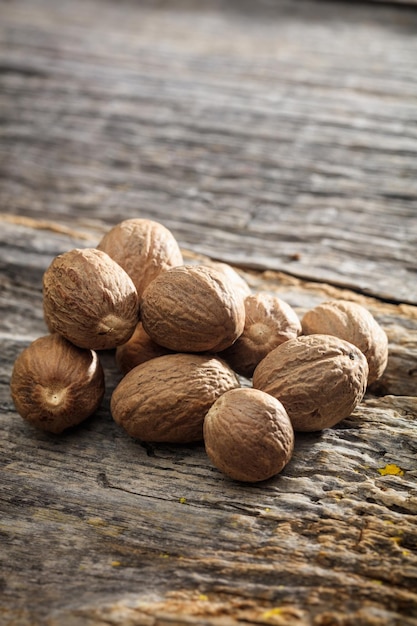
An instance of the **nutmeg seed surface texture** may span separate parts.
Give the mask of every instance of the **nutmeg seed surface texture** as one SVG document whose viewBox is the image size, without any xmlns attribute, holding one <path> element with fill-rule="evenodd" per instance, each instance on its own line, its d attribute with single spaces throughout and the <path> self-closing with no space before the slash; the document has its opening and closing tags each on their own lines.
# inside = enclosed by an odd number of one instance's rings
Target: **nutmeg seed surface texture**
<svg viewBox="0 0 417 626">
<path fill-rule="evenodd" d="M 209 410 L 204 421 L 204 440 L 206 451 L 215 466 L 223 473 L 233 479 L 248 482 L 257 482 L 268 479 L 282 471 L 292 457 L 294 445 L 294 431 L 290 420 L 282 404 L 274 397 L 257 389 L 242 388 L 229 390 L 219 397 Z"/>
<path fill-rule="evenodd" d="M 223 352 L 222 356 L 240 375 L 251 378 L 255 368 L 264 357 L 277 346 L 289 339 L 297 337 L 301 332 L 301 323 L 294 309 L 282 299 L 269 293 L 258 292 L 247 296 L 244 301 L 245 307 L 245 323 L 243 332 L 233 345 Z"/>
<path fill-rule="evenodd" d="M 232 345 L 243 331 L 245 320 L 244 298 L 241 292 L 233 288 L 233 284 L 224 273 L 203 265 L 184 265 L 159 274 L 148 286 L 143 294 L 141 306 L 141 319 L 145 330 L 156 343 L 178 352 L 218 352 Z"/>
<path fill-rule="evenodd" d="M 115 355 L 116 363 L 122 373 L 125 374 L 136 366 L 151 359 L 170 353 L 170 350 L 159 345 L 154 342 L 145 331 L 141 322 L 139 322 L 133 334 L 127 342 L 117 347 Z"/>
<path fill-rule="evenodd" d="M 105 252 L 121 266 L 131 278 L 137 290 L 139 298 L 148 284 L 161 272 L 176 266 L 183 264 L 183 257 L 179 246 L 173 234 L 163 225 L 153 220 L 138 218 L 131 218 L 118 223 L 105 234 L 97 246 L 101 250 Z"/>
<path fill-rule="evenodd" d="M 120 382 L 113 392 L 111 400 L 111 412 L 115 421 L 126 430 L 129 435 L 142 441 L 157 442 L 186 443 L 203 440 L 203 421 L 206 413 L 216 399 L 226 391 L 241 386 L 236 375 L 227 364 L 215 357 L 193 354 L 170 354 L 155 358 L 133 368 Z"/>
<path fill-rule="evenodd" d="M 331 300 L 322 303 L 305 313 L 301 321 L 304 335 L 322 333 L 339 337 L 355 345 L 363 352 L 367 359 L 369 368 L 368 386 L 381 377 L 387 365 L 388 359 L 388 339 L 386 333 L 367 309 L 358 303 L 344 300 Z"/>
<path fill-rule="evenodd" d="M 130 277 L 119 265 L 104 252 L 93 248 L 74 249 L 55 257 L 45 272 L 43 278 L 43 299 L 45 320 L 50 331 L 58 333 L 79 347 L 97 350 L 114 348 L 126 342 L 134 332 L 138 321 L 139 309 L 139 302 L 136 289 Z"/>
<path fill-rule="evenodd" d="M 95 412 L 101 403 L 105 391 L 104 372 L 97 355 L 94 351 L 77 347 L 56 333 L 35 339 L 17 358 L 15 362 L 10 383 L 12 399 L 19 414 L 32 425 L 42 430 L 58 434 L 70 427 L 77 425 Z"/>
<path fill-rule="evenodd" d="M 332 427 L 351 414 L 363 397 L 367 386 L 368 366 L 366 358 L 356 346 L 334 336 L 315 334 L 289 340 L 273 350 L 256 367 L 253 378 L 253 386 L 270 394 L 282 402 L 296 431 L 316 431 Z"/>
</svg>

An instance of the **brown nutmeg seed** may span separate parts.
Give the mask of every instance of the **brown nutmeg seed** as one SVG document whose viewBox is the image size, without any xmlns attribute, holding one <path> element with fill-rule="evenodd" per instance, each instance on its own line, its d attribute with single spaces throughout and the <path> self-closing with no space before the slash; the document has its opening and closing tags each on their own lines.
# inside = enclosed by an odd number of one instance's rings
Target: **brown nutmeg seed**
<svg viewBox="0 0 417 626">
<path fill-rule="evenodd" d="M 243 332 L 233 345 L 220 354 L 226 360 L 236 372 L 243 376 L 252 377 L 255 368 L 262 359 L 271 351 L 283 342 L 296 337 L 301 333 L 301 323 L 296 313 L 289 304 L 277 296 L 264 292 L 260 292 L 245 297 L 245 324 Z"/>
<path fill-rule="evenodd" d="M 368 371 L 367 359 L 355 345 L 333 336 L 315 334 L 296 338 L 283 343 L 267 355 L 256 367 L 253 378 L 253 386 L 270 394 L 282 402 L 296 431 L 316 431 L 333 426 L 349 415 L 361 401 L 366 390 Z"/>
<path fill-rule="evenodd" d="M 115 356 L 117 365 L 122 373 L 125 374 L 138 365 L 154 358 L 170 353 L 168 349 L 156 344 L 145 331 L 141 322 L 139 322 L 133 334 L 125 344 L 117 347 Z"/>
<path fill-rule="evenodd" d="M 60 433 L 67 428 L 77 425 L 95 412 L 101 403 L 105 389 L 103 370 L 97 355 L 94 351 L 76 347 L 58 334 L 51 334 L 36 339 L 18 356 L 14 364 L 10 385 L 12 398 L 19 414 L 35 427 L 53 433 Z"/>
<path fill-rule="evenodd" d="M 257 389 L 241 388 L 226 391 L 210 408 L 205 418 L 203 430 L 206 452 L 213 463 L 221 472 L 235 480 L 250 482 L 256 482 L 268 479 L 282 471 L 292 456 L 294 445 L 294 431 L 290 420 L 282 404 L 272 396 Z"/>
<path fill-rule="evenodd" d="M 226 263 L 217 261 L 210 261 L 205 263 L 208 267 L 212 267 L 218 271 L 222 272 L 233 286 L 236 291 L 239 291 L 244 298 L 251 294 L 251 289 L 249 285 L 245 279 L 230 265 Z"/>
<path fill-rule="evenodd" d="M 111 410 L 114 420 L 131 436 L 140 440 L 154 442 L 188 443 L 203 440 L 203 421 L 206 413 L 215 400 L 224 392 L 239 385 L 236 375 L 225 363 L 214 357 L 192 354 L 169 354 L 145 362 L 131 370 L 120 382 L 113 392 L 111 400 Z"/>
<path fill-rule="evenodd" d="M 368 386 L 381 377 L 387 365 L 388 359 L 388 339 L 386 333 L 367 309 L 358 303 L 344 300 L 331 300 L 322 303 L 305 313 L 301 321 L 304 335 L 323 334 L 333 335 L 350 342 L 359 348 L 364 354 L 367 359 L 369 368 Z"/>
<path fill-rule="evenodd" d="M 128 273 L 134 283 L 140 299 L 145 288 L 160 272 L 183 264 L 183 259 L 181 251 L 177 242 L 170 230 L 158 222 L 147 219 L 133 218 L 122 221 L 111 229 L 103 236 L 97 248 L 105 252 L 112 258 Z"/>
<path fill-rule="evenodd" d="M 137 291 L 128 274 L 112 259 L 105 253 L 94 248 L 70 250 L 56 257 L 45 272 L 43 279 L 43 296 L 45 320 L 50 331 L 58 333 L 79 347 L 97 350 L 114 348 L 126 342 L 133 333 L 138 322 L 139 306 Z"/>
<path fill-rule="evenodd" d="M 158 275 L 147 287 L 142 297 L 141 316 L 144 329 L 157 344 L 178 352 L 217 352 L 231 346 L 244 329 L 245 314 L 244 299 L 240 292 L 236 291 L 224 274 L 212 268 L 200 265 L 192 266 L 185 265 L 171 269 Z"/>
</svg>

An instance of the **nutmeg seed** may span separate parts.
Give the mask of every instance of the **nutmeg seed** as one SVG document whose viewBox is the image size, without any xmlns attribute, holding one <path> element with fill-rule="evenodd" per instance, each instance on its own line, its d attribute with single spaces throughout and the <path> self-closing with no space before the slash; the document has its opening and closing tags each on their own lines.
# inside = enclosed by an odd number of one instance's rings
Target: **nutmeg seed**
<svg viewBox="0 0 417 626">
<path fill-rule="evenodd" d="M 290 420 L 282 404 L 272 396 L 257 389 L 241 388 L 227 391 L 211 406 L 205 418 L 203 430 L 206 452 L 213 463 L 221 472 L 235 480 L 250 482 L 256 482 L 268 479 L 282 471 L 292 457 L 294 445 L 294 431 Z"/>
<path fill-rule="evenodd" d="M 220 354 L 226 360 L 237 373 L 248 378 L 252 377 L 255 368 L 262 359 L 271 351 L 283 342 L 296 337 L 301 333 L 301 323 L 296 313 L 289 304 L 277 296 L 264 292 L 259 292 L 245 297 L 245 323 L 243 332 L 233 345 Z"/>
<path fill-rule="evenodd" d="M 244 299 L 240 292 L 236 291 L 224 273 L 209 267 L 200 265 L 186 265 L 168 270 L 160 274 L 151 282 L 143 293 L 141 309 L 141 317 L 144 329 L 157 344 L 178 352 L 218 352 L 232 345 L 242 332 L 244 327 L 245 315 Z"/>
<path fill-rule="evenodd" d="M 331 300 L 322 303 L 305 313 L 301 321 L 304 335 L 309 335 L 315 333 L 333 335 L 350 342 L 359 348 L 364 354 L 367 359 L 369 368 L 368 386 L 381 377 L 387 365 L 388 359 L 388 339 L 386 333 L 367 309 L 358 303 L 344 300 Z"/>
<path fill-rule="evenodd" d="M 203 264 L 218 270 L 217 271 L 222 272 L 233 286 L 236 291 L 239 291 L 244 298 L 251 294 L 251 289 L 249 285 L 245 279 L 230 265 L 226 263 L 217 261 L 208 261 Z"/>
<path fill-rule="evenodd" d="M 356 346 L 337 337 L 326 335 L 315 334 L 307 336 L 300 336 L 283 343 L 268 354 L 256 367 L 253 378 L 253 386 L 270 394 L 282 402 L 296 431 L 316 431 L 333 426 L 349 415 L 362 399 L 366 389 L 368 372 L 368 366 L 366 358 Z"/>
<path fill-rule="evenodd" d="M 114 420 L 131 436 L 140 440 L 154 442 L 188 443 L 203 440 L 203 421 L 206 413 L 215 400 L 224 392 L 239 385 L 236 375 L 223 361 L 214 357 L 192 354 L 170 354 L 155 358 L 133 368 L 120 382 L 113 392 L 111 400 L 111 410 Z"/>
<path fill-rule="evenodd" d="M 113 227 L 104 235 L 97 247 L 108 254 L 112 258 L 124 269 L 131 278 L 137 290 L 140 299 L 145 288 L 160 272 L 183 264 L 182 254 L 174 235 L 161 223 L 149 219 L 133 218 L 124 220 Z"/>
<path fill-rule="evenodd" d="M 117 364 L 123 375 L 138 365 L 154 358 L 170 353 L 168 349 L 156 344 L 145 331 L 141 322 L 139 322 L 133 334 L 127 342 L 122 345 L 117 347 L 115 356 Z"/>
<path fill-rule="evenodd" d="M 46 270 L 43 277 L 43 299 L 45 320 L 50 331 L 58 333 L 79 347 L 97 350 L 114 348 L 126 342 L 133 333 L 138 322 L 139 306 L 136 288 L 127 273 L 112 259 L 105 253 L 94 248 L 74 249 L 57 256 Z"/>
<path fill-rule="evenodd" d="M 32 425 L 42 430 L 57 434 L 70 427 L 77 425 L 95 412 L 101 403 L 105 391 L 104 372 L 97 355 L 94 351 L 76 347 L 58 334 L 51 334 L 39 338 L 32 342 L 17 358 L 14 365 L 10 383 L 12 399 L 19 414 Z"/>
</svg>

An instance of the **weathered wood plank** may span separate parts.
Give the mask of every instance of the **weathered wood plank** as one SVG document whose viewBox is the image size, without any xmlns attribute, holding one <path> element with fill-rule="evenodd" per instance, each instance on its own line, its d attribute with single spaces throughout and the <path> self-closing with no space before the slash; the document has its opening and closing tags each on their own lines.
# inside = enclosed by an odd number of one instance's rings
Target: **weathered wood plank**
<svg viewBox="0 0 417 626">
<path fill-rule="evenodd" d="M 415 8 L 344 2 L 279 1 L 273 4 L 193 2 L 61 2 L 20 0 L 3 4 L 0 31 L 0 104 L 2 111 L 0 155 L 0 203 L 4 212 L 38 218 L 59 219 L 68 226 L 93 221 L 105 224 L 138 214 L 164 221 L 185 248 L 243 265 L 280 270 L 308 279 L 326 281 L 391 300 L 416 304 L 417 178 L 416 174 L 417 50 L 417 13 Z"/>
<path fill-rule="evenodd" d="M 130 439 L 111 419 L 109 408 L 110 393 L 119 379 L 112 352 L 100 354 L 106 373 L 107 392 L 102 407 L 88 422 L 60 437 L 36 432 L 14 412 L 8 386 L 13 360 L 26 344 L 45 330 L 41 312 L 41 277 L 52 256 L 73 246 L 94 245 L 101 231 L 66 232 L 60 224 L 20 223 L 2 219 L 0 231 L 0 342 L 2 354 L 0 365 L 0 447 L 1 621 L 6 626 L 65 626 L 203 624 L 209 626 L 247 624 L 286 624 L 298 626 L 417 624 L 416 443 L 417 394 L 375 396 L 370 393 L 355 413 L 334 429 L 298 436 L 294 458 L 280 476 L 253 487 L 228 480 L 212 467 L 202 446 L 143 445 Z M 391 372 L 384 384 L 390 394 L 410 390 L 417 362 L 417 307 L 388 304 L 323 284 L 309 283 L 275 272 L 242 271 L 253 290 L 266 289 L 285 298 L 300 313 L 327 297 L 353 297 L 366 304 L 390 334 L 390 355 L 405 345 L 410 348 L 388 366 Z M 390 464 L 402 469 L 399 475 L 383 474 Z M 203 259 L 184 250 L 189 262 Z"/>
<path fill-rule="evenodd" d="M 417 624 L 416 442 L 417 394 L 416 188 L 417 14 L 414 8 L 340 2 L 219 3 L 214 0 L 163 2 L 63 2 L 18 0 L 2 5 L 0 24 L 0 405 L 0 621 L 3 626 L 134 626 L 272 624 L 291 626 L 412 626 Z M 110 418 L 109 395 L 120 377 L 111 352 L 99 355 L 106 370 L 107 395 L 98 413 L 78 428 L 58 438 L 35 431 L 16 414 L 8 390 L 14 357 L 32 340 L 47 331 L 42 316 L 41 275 L 55 255 L 70 248 L 95 245 L 110 223 L 136 214 L 160 220 L 175 233 L 189 262 L 200 260 L 200 253 L 239 264 L 252 289 L 278 293 L 300 313 L 329 297 L 348 297 L 367 305 L 389 335 L 390 355 L 386 373 L 351 417 L 332 430 L 297 437 L 295 456 L 281 475 L 256 487 L 235 483 L 220 475 L 209 462 L 202 446 L 142 445 L 126 436 Z"/>
</svg>

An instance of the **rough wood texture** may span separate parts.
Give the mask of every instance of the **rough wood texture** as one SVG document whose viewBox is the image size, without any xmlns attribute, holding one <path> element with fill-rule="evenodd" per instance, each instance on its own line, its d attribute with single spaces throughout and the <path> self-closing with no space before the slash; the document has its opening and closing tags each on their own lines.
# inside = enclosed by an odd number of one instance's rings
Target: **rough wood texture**
<svg viewBox="0 0 417 626">
<path fill-rule="evenodd" d="M 357 3 L 286 1 L 263 3 L 177 0 L 168 2 L 15 0 L 1 5 L 0 34 L 0 178 L 0 598 L 0 626 L 241 626 L 249 624 L 288 626 L 415 626 L 417 622 L 417 439 L 416 142 L 416 11 L 410 8 Z M 110 394 L 120 378 L 111 352 L 101 353 L 107 386 L 104 404 L 88 422 L 60 437 L 36 432 L 15 413 L 8 386 L 14 359 L 29 342 L 47 331 L 42 316 L 42 275 L 54 256 L 71 248 L 96 245 L 109 224 L 138 214 L 157 219 L 175 233 L 189 262 L 199 261 L 201 253 L 239 263 L 252 289 L 277 293 L 301 314 L 330 296 L 348 298 L 366 305 L 389 334 L 388 369 L 350 418 L 322 433 L 297 436 L 295 456 L 279 477 L 253 487 L 228 480 L 212 467 L 202 446 L 143 445 L 132 440 L 113 422 L 109 410 Z"/>
<path fill-rule="evenodd" d="M 93 245 L 100 237 L 85 239 L 63 234 L 58 224 L 53 230 L 2 221 L 2 252 L 0 404 L 2 408 L 0 529 L 2 536 L 2 624 L 26 626 L 124 625 L 215 624 L 364 625 L 396 624 L 407 626 L 417 623 L 416 445 L 417 307 L 383 303 L 329 286 L 304 282 L 276 272 L 243 272 L 253 290 L 265 289 L 284 298 L 300 313 L 329 297 L 351 297 L 366 305 L 390 335 L 390 362 L 382 383 L 386 396 L 369 394 L 356 412 L 334 429 L 297 437 L 294 458 L 280 476 L 254 487 L 232 482 L 213 469 L 202 446 L 141 445 L 128 437 L 112 420 L 108 409 L 111 392 L 120 377 L 111 352 L 100 354 L 106 371 L 107 392 L 102 408 L 86 424 L 60 437 L 38 433 L 15 413 L 10 397 L 8 383 L 14 358 L 32 338 L 46 332 L 42 318 L 41 275 L 51 256 L 74 246 Z M 205 260 L 185 252 L 187 261 Z"/>
<path fill-rule="evenodd" d="M 129 216 L 142 215 L 164 221 L 185 248 L 247 266 L 278 269 L 309 279 L 324 280 L 389 299 L 416 304 L 417 178 L 416 172 L 417 10 L 376 4 L 279 0 L 273 3 L 229 2 L 183 0 L 176 2 L 38 1 L 20 0 L 3 5 L 0 31 L 2 131 L 0 204 L 6 212 L 30 216 L 41 215 L 68 223 L 95 220 L 108 224 Z"/>
</svg>

